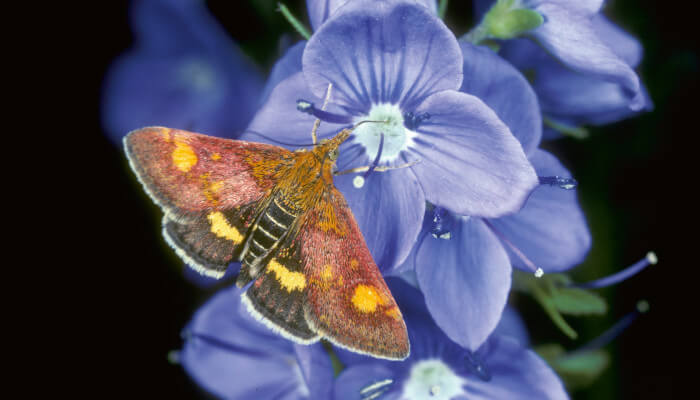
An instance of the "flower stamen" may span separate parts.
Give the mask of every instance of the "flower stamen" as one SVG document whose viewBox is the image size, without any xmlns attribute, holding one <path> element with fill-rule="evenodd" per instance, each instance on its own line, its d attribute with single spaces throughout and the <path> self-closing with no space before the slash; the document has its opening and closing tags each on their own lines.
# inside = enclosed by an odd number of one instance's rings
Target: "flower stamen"
<svg viewBox="0 0 700 400">
<path fill-rule="evenodd" d="M 635 309 L 623 317 L 610 328 L 599 336 L 577 349 L 565 355 L 565 357 L 571 357 L 583 353 L 599 349 L 603 347 L 619 336 L 623 332 L 641 315 L 645 313 L 649 310 L 649 303 L 645 300 L 641 300 L 637 302 Z"/>
<path fill-rule="evenodd" d="M 659 261 L 656 255 L 653 251 L 649 251 L 645 257 L 636 263 L 616 273 L 609 276 L 585 283 L 571 283 L 569 286 L 584 289 L 591 289 L 607 287 L 621 282 L 635 275 L 647 267 L 647 266 L 656 264 Z"/>
<path fill-rule="evenodd" d="M 435 238 L 445 239 L 447 240 L 451 239 L 451 229 L 454 222 L 450 215 L 448 211 L 441 207 L 436 206 L 433 210 L 433 217 L 431 231 L 431 235 Z"/>
<path fill-rule="evenodd" d="M 486 219 L 482 219 L 487 226 L 498 236 L 501 241 L 509 247 L 534 274 L 535 278 L 541 278 L 544 274 L 543 269 L 535 265 L 521 250 L 499 231 Z"/>
<path fill-rule="evenodd" d="M 540 176 L 539 181 L 541 185 L 557 186 L 558 187 L 565 190 L 571 190 L 577 188 L 578 182 L 573 178 L 566 178 L 558 176 L 543 176 L 545 177 Z"/>
<path fill-rule="evenodd" d="M 420 125 L 424 121 L 430 119 L 430 113 L 423 113 L 415 114 L 412 112 L 408 112 L 403 115 L 404 121 L 404 126 L 408 129 L 415 131 Z"/>
<path fill-rule="evenodd" d="M 384 142 L 384 132 L 380 133 L 380 141 L 378 151 L 376 157 L 363 176 L 363 178 L 367 178 L 368 175 L 375 170 L 375 169 L 378 165 L 382 153 Z"/>
<path fill-rule="evenodd" d="M 373 383 L 365 387 L 360 390 L 361 400 L 372 400 L 377 398 L 387 391 L 393 383 L 393 379 L 385 379 Z"/>
<path fill-rule="evenodd" d="M 347 124 L 352 122 L 352 117 L 348 115 L 343 115 L 330 112 L 320 109 L 315 107 L 314 103 L 301 99 L 296 101 L 297 110 L 308 114 L 314 116 L 319 119 L 325 122 L 333 123 L 338 124 Z"/>
</svg>

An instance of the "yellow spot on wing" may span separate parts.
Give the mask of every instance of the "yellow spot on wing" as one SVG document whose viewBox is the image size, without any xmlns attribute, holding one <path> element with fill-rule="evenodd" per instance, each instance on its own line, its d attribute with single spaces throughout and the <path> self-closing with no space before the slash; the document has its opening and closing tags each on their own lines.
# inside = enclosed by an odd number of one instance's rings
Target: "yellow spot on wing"
<svg viewBox="0 0 700 400">
<path fill-rule="evenodd" d="M 175 141 L 176 146 L 172 154 L 172 158 L 173 162 L 177 168 L 183 172 L 187 172 L 196 164 L 198 160 L 197 156 L 191 146 L 183 141 L 176 138 Z"/>
<path fill-rule="evenodd" d="M 210 202 L 215 206 L 218 205 L 218 198 L 217 193 L 222 189 L 224 185 L 224 181 L 210 181 L 211 173 L 207 172 L 199 176 L 201 180 L 203 187 L 203 193 L 206 198 Z"/>
<path fill-rule="evenodd" d="M 333 269 L 331 265 L 330 264 L 326 264 L 321 274 L 321 277 L 326 281 L 330 281 L 332 278 L 333 280 Z"/>
<path fill-rule="evenodd" d="M 224 182 L 225 181 L 214 181 L 216 182 L 212 182 L 209 187 L 210 190 L 215 193 L 219 191 L 223 188 Z"/>
<path fill-rule="evenodd" d="M 268 264 L 266 272 L 269 273 L 273 273 L 276 275 L 276 279 L 280 284 L 283 287 L 289 292 L 296 290 L 302 290 L 306 285 L 306 280 L 303 273 L 290 271 L 290 270 L 273 258 Z"/>
<path fill-rule="evenodd" d="M 221 159 L 221 155 L 218 153 L 214 153 L 211 155 L 211 159 L 215 161 L 219 161 L 217 160 Z"/>
<path fill-rule="evenodd" d="M 371 313 L 375 311 L 378 305 L 383 305 L 387 302 L 380 293 L 378 289 L 372 286 L 360 284 L 355 289 L 354 294 L 351 300 L 356 309 L 364 313 Z"/>
<path fill-rule="evenodd" d="M 216 236 L 230 240 L 235 244 L 239 244 L 243 241 L 243 237 L 236 227 L 230 225 L 223 214 L 218 211 L 209 213 L 207 217 L 211 225 L 211 232 L 215 234 Z"/>
</svg>

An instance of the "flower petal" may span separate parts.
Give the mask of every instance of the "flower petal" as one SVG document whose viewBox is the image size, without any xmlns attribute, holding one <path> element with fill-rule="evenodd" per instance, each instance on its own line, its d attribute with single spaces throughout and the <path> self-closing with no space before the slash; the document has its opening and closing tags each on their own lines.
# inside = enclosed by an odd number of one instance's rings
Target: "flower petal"
<svg viewBox="0 0 700 400">
<path fill-rule="evenodd" d="M 565 7 L 571 10 L 590 15 L 599 12 L 605 0 L 579 0 L 575 1 L 567 0 L 525 0 L 525 1 L 533 4 L 544 3 L 550 3 L 555 4 L 561 7 Z"/>
<path fill-rule="evenodd" d="M 295 101 L 302 99 L 321 105 L 323 101 L 312 94 L 307 86 L 302 73 L 298 72 L 282 81 L 274 87 L 266 102 L 254 117 L 247 129 L 240 138 L 246 140 L 269 143 L 295 149 L 303 145 L 308 145 L 312 143 L 311 132 L 315 121 L 315 117 L 297 110 Z M 319 138 L 328 137 L 339 130 L 339 125 L 324 123 L 320 124 L 318 132 Z M 330 103 L 328 111 L 338 112 L 337 108 Z"/>
<path fill-rule="evenodd" d="M 536 95 L 528 82 L 517 69 L 488 48 L 475 46 L 467 42 L 460 43 L 464 61 L 464 79 L 460 91 L 476 96 L 489 106 L 509 128 L 513 134 L 520 142 L 527 155 L 538 146 L 541 139 L 542 129 L 541 115 Z"/>
<path fill-rule="evenodd" d="M 643 56 L 643 48 L 640 42 L 633 36 L 612 22 L 602 14 L 597 14 L 591 18 L 593 26 L 598 35 L 612 50 L 615 54 L 626 62 L 630 66 L 634 68 L 638 66 Z"/>
<path fill-rule="evenodd" d="M 307 0 L 307 7 L 311 24 L 314 31 L 318 29 L 322 23 L 326 21 L 339 8 L 348 2 L 348 0 Z M 422 4 L 429 8 L 429 9 L 433 14 L 437 14 L 437 4 L 436 0 L 416 0 L 417 2 Z"/>
<path fill-rule="evenodd" d="M 277 335 L 249 315 L 240 301 L 242 291 L 238 289 L 220 291 L 212 300 L 199 309 L 186 329 L 187 340 L 180 354 L 180 360 L 183 366 L 196 382 L 213 394 L 223 398 L 279 398 L 290 399 L 305 398 L 308 390 L 296 360 L 291 342 Z"/>
<path fill-rule="evenodd" d="M 560 379 L 547 364 L 532 351 L 521 346 L 514 340 L 508 337 L 493 335 L 479 351 L 480 355 L 488 367 L 492 377 L 491 381 L 483 381 L 479 379 L 469 379 L 465 385 L 465 390 L 468 394 L 467 398 L 482 399 L 546 399 L 550 400 L 563 399 L 569 399 Z"/>
<path fill-rule="evenodd" d="M 150 125 L 166 125 L 221 136 L 230 136 L 244 127 L 253 115 L 262 86 L 262 80 L 257 69 L 233 43 L 200 2 L 184 1 L 135 2 L 132 15 L 136 46 L 114 62 L 106 75 L 102 92 L 102 118 L 104 127 L 111 139 L 120 143 L 123 136 L 131 130 Z"/>
<path fill-rule="evenodd" d="M 383 363 L 371 362 L 364 364 L 356 364 L 345 369 L 338 377 L 335 383 L 334 394 L 334 400 L 357 400 L 362 398 L 360 391 L 369 385 L 389 379 L 394 379 L 394 372 Z M 394 400 L 399 398 L 400 393 L 397 389 L 396 384 L 392 384 L 387 387 L 392 391 L 383 393 L 380 397 L 383 400 Z"/>
<path fill-rule="evenodd" d="M 515 340 L 519 344 L 524 347 L 529 346 L 530 342 L 529 334 L 523 320 L 517 310 L 510 306 L 506 306 L 503 312 L 502 317 L 492 335 L 507 336 Z"/>
<path fill-rule="evenodd" d="M 590 16 L 552 3 L 543 3 L 535 8 L 546 17 L 546 22 L 541 26 L 533 31 L 532 35 L 540 42 L 542 46 L 569 67 L 579 72 L 593 75 L 619 84 L 627 90 L 628 95 L 631 99 L 629 106 L 634 110 L 638 110 L 644 106 L 644 99 L 640 89 L 640 84 L 638 76 L 626 62 L 616 55 L 598 35 Z"/>
<path fill-rule="evenodd" d="M 578 203 L 575 190 L 564 190 L 557 187 L 542 185 L 533 192 L 526 204 L 518 213 L 489 221 L 493 226 L 522 252 L 536 265 L 546 272 L 554 272 L 566 270 L 582 262 L 590 248 L 591 238 L 584 215 Z M 553 155 L 539 149 L 530 158 L 539 176 L 555 176 L 570 177 L 571 175 Z M 520 258 L 506 246 L 513 266 L 529 271 Z"/>
<path fill-rule="evenodd" d="M 447 27 L 426 8 L 415 4 L 390 0 L 385 1 L 353 0 L 324 24 L 310 39 L 303 56 L 303 69 L 312 92 L 318 97 L 323 97 L 329 82 L 333 84 L 333 101 L 346 107 L 355 114 L 366 114 L 372 104 L 384 103 L 401 104 L 402 109 L 410 110 L 426 96 L 441 90 L 459 88 L 462 78 L 462 65 L 460 49 L 456 39 Z"/>
<path fill-rule="evenodd" d="M 424 295 L 427 307 L 438 326 L 454 341 L 467 349 L 475 350 L 486 340 L 498 323 L 506 303 L 511 281 L 511 268 L 508 257 L 499 240 L 480 219 L 472 218 L 457 224 L 449 240 L 435 238 L 427 233 L 420 242 L 416 260 L 416 271 L 419 284 Z"/>
<path fill-rule="evenodd" d="M 545 115 L 559 119 L 572 121 L 573 126 L 584 124 L 600 125 L 610 123 L 636 115 L 653 107 L 647 92 L 643 85 L 639 88 L 643 98 L 643 108 L 639 110 L 632 110 L 629 106 L 630 99 L 628 93 L 623 87 L 616 83 L 600 79 L 598 77 L 577 73 L 562 66 L 552 60 L 541 64 L 533 85 L 539 96 L 542 109 Z"/>
<path fill-rule="evenodd" d="M 329 18 L 331 14 L 348 1 L 349 0 L 307 0 L 306 2 L 308 14 L 312 29 L 316 32 L 320 26 L 324 22 Z"/>
<path fill-rule="evenodd" d="M 333 369 L 329 355 L 321 345 L 305 345 L 295 344 L 294 347 L 297 363 L 300 367 L 301 372 L 310 392 L 308 398 L 311 399 L 324 399 L 331 398 L 334 376 Z"/>
<path fill-rule="evenodd" d="M 293 75 L 302 71 L 302 65 L 301 61 L 303 52 L 307 41 L 301 41 L 286 50 L 285 54 L 277 61 L 273 67 L 260 97 L 260 101 L 261 105 L 265 104 L 271 92 L 280 82 Z"/>
<path fill-rule="evenodd" d="M 414 244 L 420 230 L 425 209 L 425 197 L 416 177 L 410 167 L 370 174 L 366 179 L 364 186 L 358 189 L 353 186 L 353 175 L 342 175 L 335 178 L 335 184 L 345 197 L 361 230 L 375 262 L 383 273 L 389 273 L 405 260 Z M 370 164 L 369 160 L 359 156 L 351 165 L 345 163 L 342 152 L 338 168 L 350 168 Z M 352 142 L 349 149 L 341 148 L 343 152 L 352 152 Z M 364 159 L 364 164 L 356 162 Z"/>
<path fill-rule="evenodd" d="M 476 97 L 456 91 L 443 91 L 429 97 L 416 111 L 428 113 L 431 117 L 419 126 L 417 136 L 413 138 L 414 145 L 408 149 L 413 153 L 412 159 L 420 159 L 419 163 L 411 167 L 416 173 L 428 201 L 461 215 L 493 217 L 518 210 L 528 194 L 538 182 L 534 170 L 527 159 L 520 144 L 492 110 Z"/>
</svg>

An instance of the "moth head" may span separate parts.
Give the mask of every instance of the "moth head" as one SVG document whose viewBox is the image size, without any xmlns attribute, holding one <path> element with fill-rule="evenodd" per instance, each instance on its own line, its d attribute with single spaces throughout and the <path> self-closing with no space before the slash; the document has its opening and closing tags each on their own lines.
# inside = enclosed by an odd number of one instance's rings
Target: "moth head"
<svg viewBox="0 0 700 400">
<path fill-rule="evenodd" d="M 337 160 L 339 153 L 338 147 L 348 138 L 352 131 L 349 129 L 344 129 L 331 139 L 322 139 L 319 143 L 317 147 L 322 155 L 323 159 L 327 159 L 333 162 Z"/>
</svg>

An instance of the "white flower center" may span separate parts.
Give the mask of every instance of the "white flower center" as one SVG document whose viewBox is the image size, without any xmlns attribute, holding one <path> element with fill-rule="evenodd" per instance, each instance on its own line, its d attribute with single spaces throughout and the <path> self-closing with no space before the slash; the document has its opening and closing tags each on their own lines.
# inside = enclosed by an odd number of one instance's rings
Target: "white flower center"
<svg viewBox="0 0 700 400">
<path fill-rule="evenodd" d="M 216 82 L 216 73 L 210 64 L 205 61 L 197 59 L 191 59 L 181 64 L 177 72 L 179 80 L 187 86 L 195 90 L 195 91 L 204 92 L 210 91 L 215 88 Z"/>
<path fill-rule="evenodd" d="M 460 394 L 464 394 L 463 386 L 465 382 L 462 378 L 454 373 L 445 363 L 437 359 L 432 360 L 425 360 L 418 362 L 411 368 L 410 375 L 403 388 L 403 397 L 406 398 L 420 400 L 424 399 L 428 400 L 448 400 Z"/>
<path fill-rule="evenodd" d="M 354 132 L 357 141 L 364 146 L 367 154 L 372 162 L 378 154 L 382 133 L 384 137 L 384 141 L 382 151 L 379 162 L 383 164 L 393 161 L 397 158 L 400 152 L 408 148 L 412 143 L 412 139 L 417 133 L 405 128 L 403 115 L 398 105 L 386 103 L 373 105 L 369 112 L 366 116 L 356 117 L 353 122 L 358 123 L 362 121 L 384 121 L 384 123 L 377 123 L 371 122 L 365 123 L 357 127 Z"/>
</svg>

